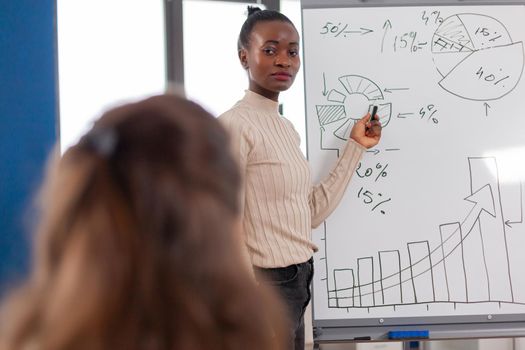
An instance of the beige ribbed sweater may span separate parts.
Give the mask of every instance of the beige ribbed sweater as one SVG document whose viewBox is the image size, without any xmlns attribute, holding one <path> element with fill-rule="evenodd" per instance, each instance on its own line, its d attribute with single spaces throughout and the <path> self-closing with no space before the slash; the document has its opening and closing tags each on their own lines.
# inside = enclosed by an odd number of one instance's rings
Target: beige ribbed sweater
<svg viewBox="0 0 525 350">
<path fill-rule="evenodd" d="M 328 176 L 315 186 L 311 184 L 309 164 L 300 150 L 300 139 L 291 122 L 278 114 L 278 103 L 248 90 L 243 99 L 218 118 L 228 130 L 232 140 L 232 150 L 239 163 L 243 177 L 244 187 L 241 197 L 243 212 L 243 226 L 245 241 L 252 264 L 259 267 L 282 267 L 307 261 L 317 249 L 311 239 L 311 228 L 320 225 L 336 207 L 343 195 L 346 188 L 365 149 L 354 141 L 349 139 L 344 151 Z"/>
</svg>

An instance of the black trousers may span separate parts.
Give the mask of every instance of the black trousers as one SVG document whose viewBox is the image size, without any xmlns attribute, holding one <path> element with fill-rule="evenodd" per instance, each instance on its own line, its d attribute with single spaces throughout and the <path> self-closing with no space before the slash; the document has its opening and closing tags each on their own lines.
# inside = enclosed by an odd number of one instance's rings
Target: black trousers
<svg viewBox="0 0 525 350">
<path fill-rule="evenodd" d="M 288 342 L 290 350 L 304 350 L 305 337 L 304 326 L 304 313 L 311 297 L 310 286 L 313 275 L 313 257 L 306 262 L 281 268 L 265 268 L 253 267 L 257 278 L 262 283 L 268 284 L 275 288 L 282 298 L 287 307 L 291 325 Z"/>
</svg>

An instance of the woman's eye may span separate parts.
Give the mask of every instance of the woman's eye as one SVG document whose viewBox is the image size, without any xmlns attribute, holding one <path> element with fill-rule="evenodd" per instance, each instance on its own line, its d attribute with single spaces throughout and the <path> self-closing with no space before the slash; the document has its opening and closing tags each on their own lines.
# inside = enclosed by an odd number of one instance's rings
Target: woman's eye
<svg viewBox="0 0 525 350">
<path fill-rule="evenodd" d="M 267 55 L 271 55 L 275 54 L 275 49 L 271 48 L 267 48 L 263 49 L 263 52 Z"/>
<path fill-rule="evenodd" d="M 296 57 L 298 55 L 298 51 L 296 50 L 291 50 L 290 49 L 289 54 L 291 57 Z"/>
</svg>

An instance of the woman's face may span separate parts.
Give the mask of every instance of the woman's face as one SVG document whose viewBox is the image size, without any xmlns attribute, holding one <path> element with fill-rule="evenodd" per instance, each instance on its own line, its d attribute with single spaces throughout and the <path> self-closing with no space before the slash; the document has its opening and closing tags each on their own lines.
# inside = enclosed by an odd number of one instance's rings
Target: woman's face
<svg viewBox="0 0 525 350">
<path fill-rule="evenodd" d="M 281 21 L 261 21 L 255 25 L 250 36 L 249 48 L 242 48 L 239 54 L 242 65 L 248 71 L 249 77 L 249 89 L 254 92 L 276 101 L 280 92 L 288 89 L 292 84 L 300 67 L 299 46 L 299 36 L 294 26 L 287 22 Z"/>
</svg>

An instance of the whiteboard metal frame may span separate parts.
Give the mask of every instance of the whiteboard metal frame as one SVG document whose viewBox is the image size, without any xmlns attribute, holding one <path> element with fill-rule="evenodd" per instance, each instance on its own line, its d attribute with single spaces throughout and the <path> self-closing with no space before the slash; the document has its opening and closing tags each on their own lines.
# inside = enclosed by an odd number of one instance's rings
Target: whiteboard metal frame
<svg viewBox="0 0 525 350">
<path fill-rule="evenodd" d="M 388 341 L 388 332 L 394 330 L 428 330 L 430 335 L 429 340 L 511 337 L 525 337 L 525 314 L 472 315 L 458 316 L 401 317 L 394 317 L 381 319 L 375 318 L 353 319 L 334 319 L 316 320 L 314 306 L 312 302 L 312 319 L 314 330 L 314 344 L 360 341 L 355 339 L 359 337 L 370 337 L 372 341 Z M 304 10 L 332 8 L 395 7 L 438 6 L 490 6 L 525 5 L 525 0 L 504 0 L 500 1 L 488 0 L 406 0 L 402 1 L 394 0 L 301 0 L 301 17 Z M 306 64 L 303 60 L 303 73 L 306 74 L 305 68 Z M 314 297 L 314 292 L 312 284 L 312 300 Z M 308 121 L 305 114 L 306 125 Z"/>
<path fill-rule="evenodd" d="M 524 0 L 503 0 L 499 1 L 491 0 L 457 0 L 455 1 L 447 0 L 371 0 L 301 0 L 301 10 L 308 9 L 334 8 L 351 7 L 392 7 L 415 6 L 460 6 L 464 5 L 468 6 L 485 5 L 521 5 L 525 4 Z"/>
</svg>

